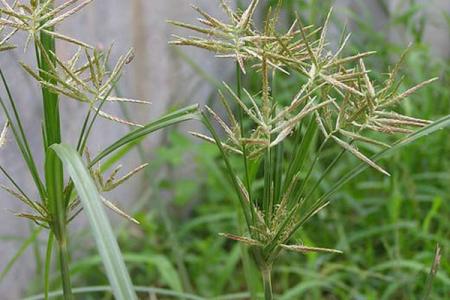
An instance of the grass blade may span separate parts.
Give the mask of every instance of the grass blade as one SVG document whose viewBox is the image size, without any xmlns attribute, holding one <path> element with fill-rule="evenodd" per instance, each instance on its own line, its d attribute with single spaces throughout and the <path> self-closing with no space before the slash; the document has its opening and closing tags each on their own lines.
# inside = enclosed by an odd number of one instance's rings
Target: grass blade
<svg viewBox="0 0 450 300">
<path fill-rule="evenodd" d="M 246 223 L 250 232 L 250 224 L 251 217 L 247 207 L 245 199 L 244 199 L 240 190 L 239 184 L 237 179 L 238 177 L 236 173 L 232 167 L 229 159 L 228 158 L 217 133 L 212 125 L 210 120 L 206 113 L 207 112 L 202 112 L 202 119 L 204 124 L 210 132 L 213 137 L 216 144 L 225 163 L 228 175 L 236 193 L 238 197 L 237 197 L 242 208 Z"/>
<path fill-rule="evenodd" d="M 13 266 L 17 261 L 24 253 L 28 248 L 37 238 L 42 230 L 42 228 L 40 227 L 34 230 L 30 235 L 22 244 L 18 250 L 12 258 L 7 264 L 0 274 L 0 284 L 2 281 L 12 268 Z"/>
<path fill-rule="evenodd" d="M 115 297 L 119 300 L 128 300 L 137 299 L 133 286 L 124 262 L 119 248 L 96 187 L 90 175 L 79 154 L 70 146 L 63 144 L 56 144 L 51 147 L 60 158 L 73 181 L 76 189 L 86 212 L 101 256 Z"/>
<path fill-rule="evenodd" d="M 197 115 L 198 109 L 198 105 L 192 105 L 168 114 L 167 114 L 153 122 L 149 123 L 143 127 L 134 130 L 124 136 L 106 148 L 95 157 L 92 161 L 90 165 L 91 166 L 95 164 L 105 157 L 123 146 L 136 141 L 145 136 L 160 129 L 182 122 L 188 120 L 195 118 Z"/>
<path fill-rule="evenodd" d="M 28 142 L 28 140 L 25 134 L 20 116 L 13 97 L 6 79 L 1 69 L 0 70 L 0 74 L 2 81 L 4 87 L 7 93 L 8 99 L 12 109 L 13 117 L 12 117 L 7 108 L 2 98 L 0 96 L 0 104 L 10 125 L 12 131 L 18 147 L 27 166 L 38 190 L 41 198 L 44 199 L 46 193 L 45 188 L 40 177 L 32 154 Z"/>
<path fill-rule="evenodd" d="M 432 266 L 431 267 L 429 275 L 427 279 L 426 288 L 424 291 L 424 295 L 421 299 L 425 300 L 429 299 L 431 294 L 433 282 L 434 278 L 435 278 L 439 268 L 441 259 L 441 249 L 439 245 L 437 243 L 435 253 Z"/>
<path fill-rule="evenodd" d="M 394 144 L 391 148 L 386 149 L 376 154 L 370 158 L 374 162 L 375 162 L 397 151 L 403 147 L 406 146 L 423 137 L 450 126 L 450 114 L 421 129 L 409 135 L 405 138 L 400 140 Z M 335 183 L 330 190 L 319 199 L 318 204 L 323 203 L 342 186 L 351 180 L 369 167 L 365 162 L 362 162 Z"/>
<path fill-rule="evenodd" d="M 154 295 L 167 296 L 171 299 L 199 300 L 206 300 L 206 298 L 201 297 L 190 294 L 177 292 L 166 289 L 152 287 L 136 286 L 134 291 L 148 295 L 149 294 Z M 74 294 L 84 295 L 89 294 L 91 295 L 97 293 L 106 293 L 111 292 L 111 288 L 108 286 L 89 286 L 85 287 L 81 287 L 73 289 Z M 248 293 L 241 293 L 239 294 L 235 294 L 224 297 L 213 298 L 220 300 L 231 299 L 235 300 L 240 299 L 248 299 Z M 50 298 L 56 298 L 62 296 L 62 290 L 50 292 Z M 42 294 L 33 296 L 29 297 L 23 299 L 25 300 L 39 300 L 44 299 Z"/>
<path fill-rule="evenodd" d="M 47 246 L 45 263 L 44 276 L 44 296 L 46 300 L 50 299 L 49 298 L 49 294 L 50 286 L 49 278 L 51 266 L 53 247 L 54 241 L 54 237 L 53 233 L 50 232 L 48 236 L 48 241 Z"/>
</svg>

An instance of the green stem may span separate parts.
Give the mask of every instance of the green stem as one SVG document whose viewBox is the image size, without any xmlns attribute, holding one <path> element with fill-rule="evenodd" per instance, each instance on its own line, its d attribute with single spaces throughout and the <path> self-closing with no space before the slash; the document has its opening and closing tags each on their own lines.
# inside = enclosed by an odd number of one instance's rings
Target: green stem
<svg viewBox="0 0 450 300">
<path fill-rule="evenodd" d="M 273 299 L 273 295 L 271 278 L 271 274 L 272 266 L 266 266 L 261 269 L 262 278 L 263 280 L 264 290 L 264 294 L 265 300 L 271 300 Z"/>
<path fill-rule="evenodd" d="M 70 276 L 69 265 L 69 255 L 66 238 L 62 238 L 62 239 L 58 241 L 59 251 L 60 266 L 60 270 L 62 281 L 64 295 L 64 299 L 67 300 L 73 300 L 74 298 L 72 292 Z"/>
<path fill-rule="evenodd" d="M 59 101 L 58 95 L 43 85 L 42 84 L 44 130 L 45 168 L 45 173 L 47 193 L 46 203 L 52 218 L 50 225 L 53 233 L 58 243 L 60 266 L 60 270 L 64 294 L 64 298 L 67 300 L 73 299 L 70 277 L 69 268 L 68 237 L 66 232 L 67 210 L 67 204 L 64 198 L 64 180 L 62 163 L 54 151 L 50 149 L 51 145 L 61 143 L 61 131 Z M 56 52 L 55 39 L 50 35 L 42 31 L 35 41 L 36 50 L 36 56 L 39 68 L 42 71 L 40 75 L 44 80 L 56 85 L 55 79 L 48 75 L 52 73 L 56 63 L 54 56 Z M 53 5 L 49 4 L 48 10 L 52 9 Z M 48 28 L 49 31 L 53 31 L 53 28 Z"/>
<path fill-rule="evenodd" d="M 42 259 L 40 247 L 40 243 L 39 243 L 38 239 L 35 239 L 32 246 L 35 259 L 36 267 L 36 275 L 38 275 L 40 277 L 42 270 Z M 28 224 L 29 226 L 30 232 L 33 232 L 33 228 L 34 224 L 30 223 Z"/>
<path fill-rule="evenodd" d="M 45 300 L 49 300 L 49 288 L 50 290 L 49 281 L 49 277 L 51 265 L 52 253 L 53 246 L 54 236 L 52 232 L 49 232 L 48 242 L 47 246 L 46 255 L 45 265 L 44 274 L 44 296 Z"/>
<path fill-rule="evenodd" d="M 244 143 L 242 146 L 244 171 L 245 177 L 245 185 L 248 193 L 250 204 L 252 201 L 251 185 L 250 183 L 249 170 L 247 156 L 247 151 L 246 146 Z M 239 63 L 236 62 L 236 94 L 238 98 L 242 100 L 242 72 L 240 68 Z M 243 121 L 244 117 L 243 110 L 239 105 L 239 123 L 241 134 L 242 139 L 245 137 L 245 133 Z M 253 210 L 251 210 L 252 214 L 252 219 L 254 219 Z"/>
<path fill-rule="evenodd" d="M 67 222 L 66 212 L 67 208 L 65 204 L 63 192 L 64 187 L 62 173 L 62 166 L 61 162 L 52 149 L 47 149 L 45 167 L 47 189 L 48 191 L 48 202 L 52 216 L 51 229 L 58 243 L 60 270 L 65 300 L 73 300 L 69 269 L 69 261 L 67 227 Z"/>
<path fill-rule="evenodd" d="M 271 154 L 271 150 L 272 149 L 268 148 L 267 149 L 264 156 L 264 177 L 263 200 L 263 211 L 266 224 L 270 224 L 272 215 L 272 179 L 272 175 Z"/>
</svg>

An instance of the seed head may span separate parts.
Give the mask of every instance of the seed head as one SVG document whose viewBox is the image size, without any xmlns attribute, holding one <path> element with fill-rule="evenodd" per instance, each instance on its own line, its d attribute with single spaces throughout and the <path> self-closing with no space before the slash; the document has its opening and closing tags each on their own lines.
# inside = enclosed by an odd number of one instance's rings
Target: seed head
<svg viewBox="0 0 450 300">
<path fill-rule="evenodd" d="M 260 91 L 254 94 L 243 88 L 240 96 L 225 82 L 223 92 L 219 90 L 219 99 L 225 106 L 226 119 L 207 107 L 205 113 L 215 120 L 226 137 L 220 141 L 212 127 L 208 125 L 213 137 L 195 133 L 198 137 L 218 145 L 226 160 L 229 153 L 245 156 L 245 161 L 264 162 L 264 192 L 255 192 L 250 184 L 244 184 L 229 166 L 248 226 L 249 237 L 223 234 L 226 238 L 245 243 L 261 252 L 266 262 L 271 263 L 282 249 L 303 253 L 316 252 L 342 253 L 338 250 L 289 244 L 295 232 L 311 218 L 327 207 L 330 202 L 313 201 L 313 190 L 306 192 L 307 180 L 303 178 L 305 170 L 289 170 L 284 174 L 277 174 L 282 183 L 280 192 L 274 191 L 274 180 L 271 168 L 273 153 L 295 133 L 301 136 L 300 124 L 309 123 L 308 132 L 314 122 L 323 142 L 317 152 L 321 152 L 325 145 L 333 143 L 382 174 L 390 175 L 384 168 L 373 161 L 357 147 L 361 143 L 368 143 L 381 147 L 390 147 L 377 133 L 388 135 L 411 132 L 415 129 L 428 125 L 429 121 L 403 115 L 393 111 L 397 105 L 418 90 L 437 79 L 428 80 L 402 92 L 398 92 L 401 81 L 397 77 L 404 54 L 383 82 L 376 82 L 371 77 L 371 71 L 365 66 L 364 58 L 376 54 L 372 51 L 345 56 L 345 47 L 351 35 L 346 36 L 334 53 L 328 49 L 327 32 L 331 18 L 331 9 L 322 28 L 303 25 L 299 16 L 286 33 L 280 33 L 276 30 L 279 10 L 267 14 L 262 31 L 257 29 L 252 19 L 259 2 L 254 0 L 243 12 L 234 11 L 222 0 L 222 5 L 228 17 L 228 22 L 219 21 L 200 9 L 195 8 L 202 16 L 200 22 L 207 27 L 202 27 L 171 21 L 175 25 L 195 32 L 202 37 L 177 37 L 172 44 L 198 47 L 214 52 L 216 56 L 234 59 L 244 73 L 249 64 L 260 73 Z M 298 82 L 297 91 L 288 102 L 281 102 L 271 89 L 273 77 L 278 72 Z M 233 114 L 232 104 L 240 109 L 246 122 L 238 122 L 240 116 Z M 293 144 L 297 147 L 304 146 L 301 139 Z M 301 151 L 298 156 L 307 155 Z"/>
</svg>

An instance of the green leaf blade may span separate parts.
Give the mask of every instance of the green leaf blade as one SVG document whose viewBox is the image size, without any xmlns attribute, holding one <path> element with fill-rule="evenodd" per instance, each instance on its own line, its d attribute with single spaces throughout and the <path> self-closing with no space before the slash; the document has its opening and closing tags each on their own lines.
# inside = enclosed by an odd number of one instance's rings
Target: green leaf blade
<svg viewBox="0 0 450 300">
<path fill-rule="evenodd" d="M 400 140 L 394 144 L 389 148 L 379 152 L 371 157 L 369 158 L 373 161 L 376 162 L 383 158 L 388 156 L 393 153 L 423 137 L 427 136 L 437 131 L 442 130 L 450 126 L 450 115 L 447 115 L 427 126 L 415 132 Z M 348 182 L 367 169 L 370 166 L 363 162 L 356 166 L 352 170 L 342 177 L 332 186 L 330 190 L 319 199 L 318 204 L 322 204 L 341 187 Z"/>
<path fill-rule="evenodd" d="M 196 118 L 198 115 L 198 105 L 191 105 L 168 114 L 146 125 L 141 128 L 136 129 L 127 134 L 106 148 L 100 153 L 95 157 L 91 163 L 93 165 L 120 148 L 131 143 L 139 142 L 140 139 L 147 135 L 151 133 L 169 126 L 183 122 L 192 119 Z"/>
<path fill-rule="evenodd" d="M 109 281 L 116 299 L 121 300 L 129 300 L 137 299 L 132 283 L 116 240 L 104 208 L 100 199 L 98 191 L 85 165 L 76 150 L 69 146 L 64 144 L 56 144 L 51 146 L 63 163 L 65 168 L 72 179 L 86 213 L 96 241 L 97 247 L 99 251 L 108 276 Z"/>
</svg>

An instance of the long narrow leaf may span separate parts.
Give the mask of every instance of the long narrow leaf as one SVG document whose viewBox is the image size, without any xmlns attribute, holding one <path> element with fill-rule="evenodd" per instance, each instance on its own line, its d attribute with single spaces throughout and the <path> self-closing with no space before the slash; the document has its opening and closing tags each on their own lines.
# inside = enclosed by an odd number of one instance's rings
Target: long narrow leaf
<svg viewBox="0 0 450 300">
<path fill-rule="evenodd" d="M 441 248 L 439 244 L 437 244 L 433 261 L 427 280 L 426 287 L 423 295 L 422 300 L 426 300 L 429 299 L 432 291 L 432 288 L 433 282 L 437 274 L 441 261 Z"/>
<path fill-rule="evenodd" d="M 110 154 L 123 146 L 136 141 L 145 136 L 160 129 L 191 119 L 195 118 L 198 112 L 198 105 L 191 105 L 166 115 L 153 122 L 150 123 L 127 134 L 106 148 L 95 157 L 92 161 L 90 165 L 91 166 L 95 164 Z"/>
<path fill-rule="evenodd" d="M 43 228 L 39 227 L 35 229 L 34 229 L 30 235 L 26 240 L 24 240 L 18 250 L 7 264 L 0 274 L 0 283 L 2 282 L 5 277 L 9 272 L 17 261 L 25 252 L 28 248 L 38 237 Z"/>
<path fill-rule="evenodd" d="M 408 145 L 423 137 L 450 126 L 450 114 L 421 129 L 411 134 L 405 138 L 400 140 L 394 144 L 391 148 L 386 149 L 376 154 L 370 158 L 374 162 L 375 162 L 397 151 L 403 147 Z M 365 170 L 370 166 L 364 162 L 362 162 L 352 170 L 342 177 L 332 186 L 330 190 L 319 199 L 318 204 L 322 203 L 325 201 L 341 187 L 348 182 Z"/>
<path fill-rule="evenodd" d="M 116 299 L 121 300 L 130 300 L 137 299 L 132 283 L 119 248 L 96 187 L 86 167 L 77 151 L 68 145 L 62 144 L 56 144 L 51 147 L 60 158 L 73 181 L 85 211 L 87 215 L 101 256 L 114 294 Z"/>
<path fill-rule="evenodd" d="M 167 296 L 171 299 L 199 300 L 206 300 L 206 298 L 190 294 L 177 292 L 166 289 L 161 288 L 140 286 L 136 286 L 134 291 L 148 295 L 149 294 L 154 295 Z M 73 288 L 73 294 L 87 294 L 91 295 L 96 293 L 100 293 L 111 292 L 111 288 L 107 286 L 89 286 L 85 287 Z M 249 292 L 242 292 L 238 293 L 218 296 L 213 298 L 208 298 L 215 300 L 230 300 L 249 299 Z M 44 299 L 44 294 L 38 294 L 40 295 L 31 296 L 23 299 L 26 300 L 40 300 Z M 58 290 L 50 293 L 50 297 L 55 298 L 63 295 L 62 290 Z"/>
<path fill-rule="evenodd" d="M 13 97 L 8 84 L 6 78 L 1 69 L 0 70 L 0 75 L 4 87 L 8 96 L 8 99 L 12 109 L 12 116 L 9 112 L 2 98 L 0 96 L 0 104 L 3 110 L 8 121 L 12 131 L 18 147 L 34 181 L 39 192 L 41 199 L 45 199 L 45 194 L 46 192 L 41 179 L 37 170 L 36 164 L 30 149 L 27 138 L 24 131 L 20 115 L 15 104 L 16 102 Z"/>
</svg>

